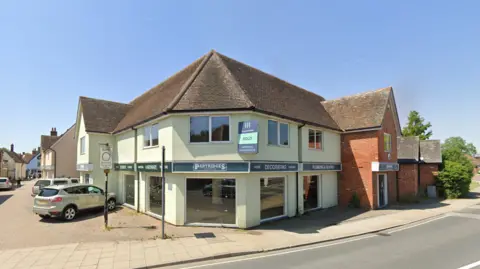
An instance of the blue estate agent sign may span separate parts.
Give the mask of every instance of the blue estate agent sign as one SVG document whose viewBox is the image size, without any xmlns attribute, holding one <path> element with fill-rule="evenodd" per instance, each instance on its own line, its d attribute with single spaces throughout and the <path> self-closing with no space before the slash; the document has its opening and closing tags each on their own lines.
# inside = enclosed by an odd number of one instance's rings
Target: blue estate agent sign
<svg viewBox="0 0 480 269">
<path fill-rule="evenodd" d="M 303 171 L 341 171 L 341 163 L 303 163 Z"/>
<path fill-rule="evenodd" d="M 248 172 L 249 164 L 248 162 L 183 162 L 179 163 L 173 163 L 173 172 Z"/>
<path fill-rule="evenodd" d="M 239 140 L 238 141 L 238 153 L 251 153 L 255 154 L 258 153 L 258 121 L 254 120 L 239 122 L 238 133 Z"/>
<path fill-rule="evenodd" d="M 298 163 L 260 163 L 252 162 L 250 167 L 250 171 L 253 172 L 260 172 L 279 171 L 298 171 Z"/>
</svg>

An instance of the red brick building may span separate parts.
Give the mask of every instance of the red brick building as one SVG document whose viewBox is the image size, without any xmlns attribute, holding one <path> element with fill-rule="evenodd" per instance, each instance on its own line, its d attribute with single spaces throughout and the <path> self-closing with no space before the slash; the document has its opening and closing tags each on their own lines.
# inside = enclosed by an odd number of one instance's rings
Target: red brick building
<svg viewBox="0 0 480 269">
<path fill-rule="evenodd" d="M 396 175 L 399 168 L 397 161 L 397 148 L 396 137 L 401 136 L 401 131 L 392 87 L 382 89 L 323 102 L 324 106 L 343 131 L 341 142 L 342 154 L 342 169 L 338 186 L 339 192 L 339 204 L 345 206 L 349 204 L 355 194 L 359 197 L 361 207 L 371 209 L 379 208 L 388 205 L 389 201 L 396 201 L 397 197 Z"/>
<path fill-rule="evenodd" d="M 399 197 L 407 197 L 425 193 L 427 186 L 435 184 L 435 178 L 442 160 L 440 142 L 439 140 L 430 140 L 420 141 L 419 137 L 397 137 L 398 151 L 398 161 L 400 165 L 400 169 L 398 175 Z"/>
</svg>

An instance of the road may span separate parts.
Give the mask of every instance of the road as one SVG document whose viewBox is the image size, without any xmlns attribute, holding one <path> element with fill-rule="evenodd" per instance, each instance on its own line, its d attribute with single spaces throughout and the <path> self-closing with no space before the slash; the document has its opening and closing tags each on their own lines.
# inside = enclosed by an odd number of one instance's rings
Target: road
<svg viewBox="0 0 480 269">
<path fill-rule="evenodd" d="M 417 268 L 426 269 L 430 268 L 441 269 L 461 269 L 480 268 L 480 235 L 480 204 L 454 213 L 445 217 L 409 227 L 399 228 L 373 235 L 369 235 L 350 239 L 283 251 L 249 256 L 170 267 L 188 269 L 200 268 L 205 269 L 227 269 L 266 268 L 285 269 L 289 268 L 304 269 L 318 268 L 365 269 L 385 268 L 394 269 Z"/>
</svg>

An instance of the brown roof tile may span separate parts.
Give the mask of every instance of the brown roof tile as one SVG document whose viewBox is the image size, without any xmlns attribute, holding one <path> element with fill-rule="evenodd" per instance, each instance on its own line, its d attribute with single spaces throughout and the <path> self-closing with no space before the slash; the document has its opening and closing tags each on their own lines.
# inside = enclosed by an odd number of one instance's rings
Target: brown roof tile
<svg viewBox="0 0 480 269">
<path fill-rule="evenodd" d="M 42 150 L 45 150 L 51 147 L 60 137 L 61 136 L 52 136 L 42 135 L 41 138 L 41 146 Z"/>
<path fill-rule="evenodd" d="M 0 150 L 0 152 L 3 152 L 9 155 L 11 159 L 12 158 L 16 163 L 25 163 L 21 156 L 18 154 L 14 152 L 7 150 Z"/>
<path fill-rule="evenodd" d="M 346 131 L 380 127 L 382 124 L 389 98 L 392 91 L 391 87 L 381 89 L 332 100 L 322 102 L 326 110 L 328 111 L 340 128 Z"/>
<path fill-rule="evenodd" d="M 398 137 L 397 140 L 397 150 L 398 162 L 404 162 L 402 163 L 411 162 L 418 162 L 419 160 L 419 146 L 420 140 L 418 136 L 413 136 L 415 137 Z"/>
<path fill-rule="evenodd" d="M 87 132 L 91 132 L 108 133 L 112 132 L 118 124 L 125 116 L 127 112 L 131 107 L 131 105 L 127 104 L 92 98 L 85 97 L 81 96 L 80 99 L 80 104 L 82 108 L 85 127 Z"/>
<path fill-rule="evenodd" d="M 442 163 L 442 159 L 441 146 L 440 140 L 422 140 L 424 141 L 420 141 L 420 153 L 421 161 L 427 163 Z"/>
<path fill-rule="evenodd" d="M 29 153 L 25 153 L 22 157 L 25 163 L 29 163 L 34 156 L 34 155 Z"/>
<path fill-rule="evenodd" d="M 165 81 L 145 93 L 130 103 L 131 107 L 113 132 L 117 132 L 169 112 L 188 111 L 222 110 L 227 109 L 250 109 L 332 129 L 341 130 L 323 107 L 321 103 L 324 98 L 256 69 L 215 52 L 211 51 Z"/>
</svg>

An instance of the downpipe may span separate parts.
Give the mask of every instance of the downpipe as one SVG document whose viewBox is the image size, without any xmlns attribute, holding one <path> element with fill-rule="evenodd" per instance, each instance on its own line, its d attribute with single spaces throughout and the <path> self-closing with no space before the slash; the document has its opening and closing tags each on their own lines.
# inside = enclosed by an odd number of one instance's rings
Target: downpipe
<svg viewBox="0 0 480 269">
<path fill-rule="evenodd" d="M 134 143 L 134 168 L 136 173 L 137 185 L 137 191 L 136 208 L 137 212 L 140 212 L 140 173 L 137 168 L 137 157 L 138 153 L 137 151 L 138 145 L 138 140 L 137 135 L 138 131 L 137 128 L 132 128 L 134 131 L 134 138 L 135 136 Z"/>
</svg>

